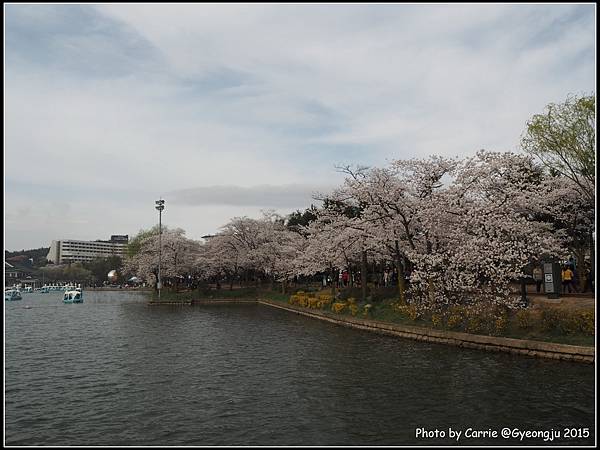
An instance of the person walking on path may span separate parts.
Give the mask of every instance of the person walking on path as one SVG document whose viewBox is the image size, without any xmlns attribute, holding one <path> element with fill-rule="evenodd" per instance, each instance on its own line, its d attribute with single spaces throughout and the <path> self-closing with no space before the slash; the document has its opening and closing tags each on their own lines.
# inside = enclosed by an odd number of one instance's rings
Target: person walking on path
<svg viewBox="0 0 600 450">
<path fill-rule="evenodd" d="M 570 266 L 565 265 L 562 271 L 561 275 L 563 287 L 563 293 L 565 293 L 565 288 L 568 288 L 568 292 L 571 293 L 572 291 L 572 287 L 571 289 L 573 277 L 574 276 L 573 271 L 568 267 Z"/>
<path fill-rule="evenodd" d="M 535 280 L 536 286 L 536 292 L 539 293 L 541 292 L 541 288 L 543 280 L 543 272 L 542 267 L 538 266 L 533 269 L 533 279 Z"/>
</svg>

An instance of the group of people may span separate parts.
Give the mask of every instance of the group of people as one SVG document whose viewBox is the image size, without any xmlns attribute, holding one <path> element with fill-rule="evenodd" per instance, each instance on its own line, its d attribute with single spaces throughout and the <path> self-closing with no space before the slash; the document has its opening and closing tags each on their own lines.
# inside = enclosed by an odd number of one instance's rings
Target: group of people
<svg viewBox="0 0 600 450">
<path fill-rule="evenodd" d="M 398 276 L 395 268 L 387 268 L 383 271 L 375 274 L 368 274 L 369 282 L 373 282 L 376 286 L 381 287 L 396 286 L 398 282 Z M 344 269 L 339 271 L 337 280 L 333 280 L 339 288 L 343 288 L 351 286 L 360 287 L 361 277 L 360 271 L 356 271 L 352 272 L 346 269 Z M 323 275 L 322 282 L 323 287 L 330 285 L 332 280 L 330 275 Z M 404 274 L 404 279 L 407 280 L 410 278 L 410 271 L 407 270 Z"/>
<path fill-rule="evenodd" d="M 562 265 L 561 272 L 562 293 L 580 292 L 575 282 L 577 278 L 575 270 L 575 263 L 572 256 L 567 263 Z M 533 269 L 533 278 L 536 284 L 536 292 L 540 294 L 542 284 L 544 280 L 544 273 L 542 267 L 538 266 Z M 591 271 L 590 267 L 586 267 L 585 274 L 584 273 L 585 281 L 583 288 L 583 292 L 585 292 L 589 289 L 593 290 L 593 282 L 591 276 Z"/>
</svg>

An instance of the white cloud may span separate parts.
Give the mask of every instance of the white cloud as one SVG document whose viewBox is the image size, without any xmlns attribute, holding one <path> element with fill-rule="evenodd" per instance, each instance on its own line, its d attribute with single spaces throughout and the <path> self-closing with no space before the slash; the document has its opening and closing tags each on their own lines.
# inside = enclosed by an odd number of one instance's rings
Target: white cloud
<svg viewBox="0 0 600 450">
<path fill-rule="evenodd" d="M 278 208 L 305 208 L 312 202 L 317 203 L 314 197 L 334 191 L 335 186 L 299 185 L 260 185 L 249 187 L 243 187 L 230 185 L 206 186 L 175 191 L 170 193 L 174 203 L 184 205 L 219 205 L 273 207 Z"/>
<path fill-rule="evenodd" d="M 595 86 L 595 5 L 432 5 L 103 4 L 96 6 L 42 5 L 12 5 L 6 10 L 5 129 L 5 177 L 9 193 L 7 197 L 7 246 L 24 247 L 26 239 L 49 234 L 49 227 L 37 219 L 20 228 L 18 223 L 49 205 L 37 188 L 23 189 L 23 185 L 60 188 L 52 199 L 86 215 L 89 233 L 113 234 L 153 224 L 144 217 L 154 198 L 171 192 L 195 189 L 197 194 L 216 193 L 214 186 L 235 186 L 253 202 L 263 186 L 330 185 L 342 180 L 333 166 L 346 163 L 381 164 L 392 158 L 471 154 L 478 149 L 515 150 L 527 119 L 551 102 L 560 102 L 570 93 L 591 92 Z M 173 226 L 215 229 L 217 220 L 228 221 L 224 214 L 239 215 L 233 206 L 188 206 L 173 204 Z M 70 190 L 98 198 L 110 191 L 103 209 L 118 212 L 109 216 L 64 193 Z M 50 230 L 75 236 L 82 227 L 65 222 Z M 123 202 L 142 194 L 145 206 Z M 257 207 L 247 204 L 246 211 L 258 213 Z"/>
</svg>

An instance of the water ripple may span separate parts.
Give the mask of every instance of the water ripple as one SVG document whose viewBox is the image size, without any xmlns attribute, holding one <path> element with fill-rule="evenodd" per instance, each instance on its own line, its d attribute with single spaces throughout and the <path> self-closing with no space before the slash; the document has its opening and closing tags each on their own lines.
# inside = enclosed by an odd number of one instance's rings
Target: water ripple
<svg viewBox="0 0 600 450">
<path fill-rule="evenodd" d="M 591 366 L 467 350 L 376 335 L 335 326 L 258 305 L 231 305 L 185 308 L 148 307 L 140 293 L 112 293 L 90 292 L 82 305 L 63 305 L 59 296 L 25 295 L 21 306 L 5 303 L 5 436 L 8 445 L 370 445 L 445 444 L 449 442 L 416 441 L 414 428 L 452 428 L 517 426 L 522 429 L 547 429 L 571 426 L 594 428 L 594 370 Z M 473 439 L 469 445 L 486 444 L 502 445 L 506 443 Z M 593 444 L 593 431 L 591 438 L 578 443 Z"/>
</svg>

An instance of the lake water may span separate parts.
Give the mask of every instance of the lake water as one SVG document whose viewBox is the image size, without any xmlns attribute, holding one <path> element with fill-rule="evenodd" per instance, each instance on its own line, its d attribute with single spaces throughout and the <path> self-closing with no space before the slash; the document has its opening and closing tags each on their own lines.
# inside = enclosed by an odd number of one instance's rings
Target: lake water
<svg viewBox="0 0 600 450">
<path fill-rule="evenodd" d="M 456 442 L 448 437 L 449 428 L 463 432 L 459 445 L 595 444 L 595 366 L 464 349 L 390 337 L 349 329 L 260 305 L 182 306 L 149 306 L 142 293 L 86 291 L 83 304 L 63 304 L 60 294 L 25 294 L 22 301 L 5 303 L 5 444 L 14 445 L 450 445 Z M 544 443 L 543 439 L 464 438 L 468 428 L 501 432 L 504 427 L 535 432 L 560 431 L 561 437 Z M 564 438 L 564 428 L 589 429 L 589 438 Z M 417 438 L 417 430 L 445 432 L 445 438 Z"/>
</svg>

